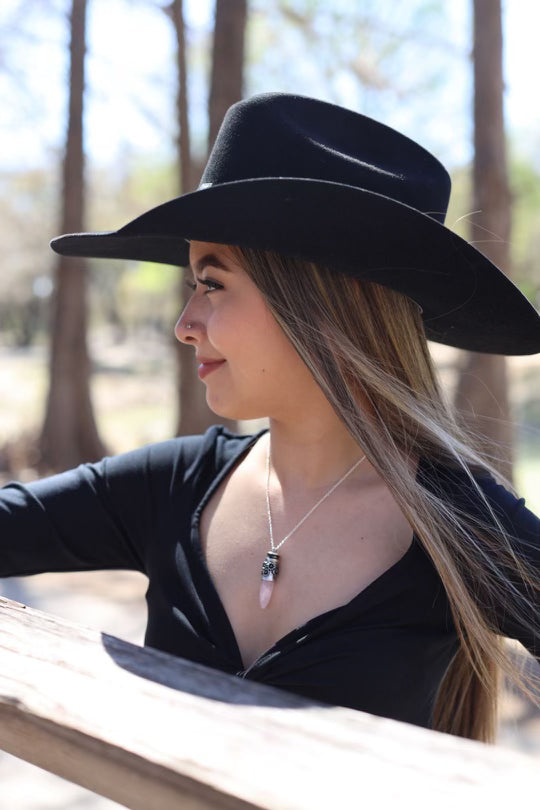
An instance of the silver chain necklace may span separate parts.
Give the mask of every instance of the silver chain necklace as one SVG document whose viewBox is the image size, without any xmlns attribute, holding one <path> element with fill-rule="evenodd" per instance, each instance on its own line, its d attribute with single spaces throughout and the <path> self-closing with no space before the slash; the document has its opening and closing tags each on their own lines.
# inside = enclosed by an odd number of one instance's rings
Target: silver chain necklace
<svg viewBox="0 0 540 810">
<path fill-rule="evenodd" d="M 274 584 L 279 574 L 279 560 L 280 556 L 277 551 L 300 527 L 311 515 L 354 471 L 365 459 L 365 454 L 336 482 L 329 489 L 302 518 L 286 536 L 276 546 L 274 542 L 269 490 L 270 468 L 270 444 L 269 442 L 266 457 L 266 501 L 271 550 L 267 553 L 262 565 L 261 574 L 261 581 L 259 598 L 261 609 L 267 608 L 272 595 Z"/>
</svg>

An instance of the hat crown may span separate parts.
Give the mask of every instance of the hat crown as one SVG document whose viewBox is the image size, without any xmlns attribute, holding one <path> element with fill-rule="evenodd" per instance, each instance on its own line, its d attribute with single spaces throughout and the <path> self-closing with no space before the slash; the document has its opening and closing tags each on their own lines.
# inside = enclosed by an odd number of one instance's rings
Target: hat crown
<svg viewBox="0 0 540 810">
<path fill-rule="evenodd" d="M 438 160 L 421 146 L 390 127 L 347 109 L 325 102 L 302 96 L 278 93 L 265 93 L 241 101 L 229 108 L 218 134 L 201 181 L 201 187 L 250 179 L 283 177 L 309 179 L 347 185 L 385 196 L 422 212 L 443 223 L 450 195 L 450 179 L 446 170 Z"/>
</svg>

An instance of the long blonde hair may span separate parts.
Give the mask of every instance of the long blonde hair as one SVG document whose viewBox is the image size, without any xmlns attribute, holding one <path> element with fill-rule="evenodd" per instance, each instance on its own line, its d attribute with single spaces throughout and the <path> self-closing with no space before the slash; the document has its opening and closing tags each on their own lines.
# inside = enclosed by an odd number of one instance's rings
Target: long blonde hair
<svg viewBox="0 0 540 810">
<path fill-rule="evenodd" d="M 237 258 L 258 287 L 279 324 L 312 373 L 334 409 L 386 483 L 432 561 L 446 589 L 460 644 L 437 692 L 431 725 L 437 730 L 487 742 L 495 741 L 500 672 L 504 672 L 535 701 L 535 678 L 518 666 L 471 595 L 464 571 L 490 605 L 505 605 L 506 615 L 535 633 L 533 593 L 539 586 L 533 570 L 516 555 L 513 545 L 475 480 L 474 473 L 484 469 L 501 479 L 470 435 L 460 426 L 440 390 L 425 336 L 420 308 L 404 295 L 372 282 L 360 281 L 313 263 L 276 253 L 235 246 Z M 465 472 L 488 518 L 470 514 L 422 486 L 406 459 L 410 456 L 429 459 Z M 511 581 L 523 581 L 524 587 L 518 590 Z"/>
</svg>

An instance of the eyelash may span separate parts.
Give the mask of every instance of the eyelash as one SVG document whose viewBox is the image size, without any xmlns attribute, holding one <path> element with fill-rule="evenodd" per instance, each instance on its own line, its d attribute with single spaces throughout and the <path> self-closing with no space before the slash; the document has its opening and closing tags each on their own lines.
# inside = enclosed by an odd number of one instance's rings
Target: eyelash
<svg viewBox="0 0 540 810">
<path fill-rule="evenodd" d="M 186 279 L 186 283 L 189 289 L 195 292 L 197 286 L 197 282 L 203 285 L 207 287 L 205 294 L 221 289 L 223 289 L 223 285 L 210 278 L 202 279 L 198 277 L 196 282 Z"/>
</svg>

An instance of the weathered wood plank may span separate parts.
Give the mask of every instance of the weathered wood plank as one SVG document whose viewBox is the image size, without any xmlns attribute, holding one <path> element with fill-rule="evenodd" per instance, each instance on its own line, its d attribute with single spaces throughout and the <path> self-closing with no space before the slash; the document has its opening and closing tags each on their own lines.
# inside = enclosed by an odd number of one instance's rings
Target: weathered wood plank
<svg viewBox="0 0 540 810">
<path fill-rule="evenodd" d="M 370 801 L 381 807 L 399 802 L 400 808 L 454 808 L 460 803 L 500 807 L 533 797 L 537 790 L 537 764 L 526 756 L 357 712 L 308 702 L 291 695 L 73 625 L 0 597 L 0 748 L 136 810 L 201 810 L 211 808 L 256 808 L 295 810 L 363 807 Z"/>
</svg>

